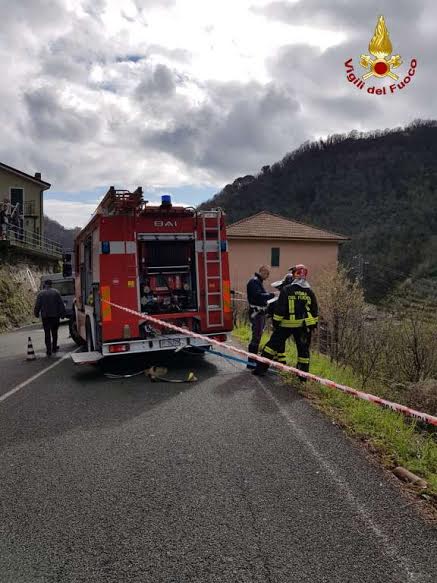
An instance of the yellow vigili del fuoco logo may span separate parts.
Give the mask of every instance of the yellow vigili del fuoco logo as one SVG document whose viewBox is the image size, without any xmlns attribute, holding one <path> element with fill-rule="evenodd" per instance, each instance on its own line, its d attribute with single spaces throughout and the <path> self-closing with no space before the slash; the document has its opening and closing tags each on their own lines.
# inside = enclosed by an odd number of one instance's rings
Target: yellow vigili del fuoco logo
<svg viewBox="0 0 437 583">
<path fill-rule="evenodd" d="M 374 35 L 369 44 L 369 52 L 376 58 L 374 59 L 368 55 L 362 54 L 360 62 L 361 66 L 371 71 L 362 76 L 363 81 L 372 76 L 381 77 L 390 76 L 393 80 L 398 80 L 399 76 L 392 73 L 391 68 L 398 68 L 402 63 L 400 55 L 393 55 L 388 61 L 386 57 L 392 54 L 392 45 L 385 22 L 384 17 L 380 16 L 376 27 Z"/>
<path fill-rule="evenodd" d="M 417 63 L 417 59 L 410 60 L 410 67 L 407 74 L 400 81 L 400 75 L 392 71 L 400 68 L 403 64 L 403 60 L 399 54 L 393 54 L 393 47 L 385 21 L 384 16 L 380 15 L 378 19 L 374 34 L 370 41 L 368 48 L 370 54 L 362 54 L 359 61 L 360 67 L 367 70 L 364 74 L 355 73 L 355 70 L 352 58 L 345 62 L 347 80 L 360 90 L 366 89 L 366 81 L 370 79 L 382 80 L 388 78 L 396 82 L 389 85 L 375 85 L 367 87 L 367 93 L 377 95 L 384 95 L 391 94 L 406 87 L 411 81 L 416 72 Z"/>
</svg>

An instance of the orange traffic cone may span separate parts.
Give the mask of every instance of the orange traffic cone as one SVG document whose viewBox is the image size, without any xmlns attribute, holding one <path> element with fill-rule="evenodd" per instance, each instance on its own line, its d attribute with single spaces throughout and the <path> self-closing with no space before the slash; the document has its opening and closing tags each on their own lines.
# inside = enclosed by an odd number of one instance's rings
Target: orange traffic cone
<svg viewBox="0 0 437 583">
<path fill-rule="evenodd" d="M 31 338 L 29 335 L 28 339 L 27 356 L 26 360 L 28 361 L 35 360 L 36 358 Z"/>
</svg>

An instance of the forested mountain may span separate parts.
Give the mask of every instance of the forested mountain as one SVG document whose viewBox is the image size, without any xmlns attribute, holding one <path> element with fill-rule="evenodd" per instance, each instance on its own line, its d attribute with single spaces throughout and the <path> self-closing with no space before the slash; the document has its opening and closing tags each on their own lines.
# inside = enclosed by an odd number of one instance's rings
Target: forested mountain
<svg viewBox="0 0 437 583">
<path fill-rule="evenodd" d="M 80 230 L 79 226 L 73 229 L 69 229 L 64 227 L 56 221 L 44 215 L 44 236 L 49 239 L 50 239 L 59 243 L 63 246 L 64 250 L 72 250 L 74 238 Z"/>
<path fill-rule="evenodd" d="M 262 210 L 268 210 L 305 222 L 351 236 L 353 240 L 342 247 L 341 260 L 347 265 L 364 266 L 364 283 L 370 298 L 379 299 L 409 275 L 432 278 L 437 276 L 437 121 L 417 121 L 407 127 L 362 134 L 354 131 L 347 135 L 333 135 L 326 139 L 311 143 L 306 143 L 271 166 L 264 166 L 258 175 L 238 178 L 201 207 L 220 206 L 227 211 L 229 223 Z"/>
</svg>

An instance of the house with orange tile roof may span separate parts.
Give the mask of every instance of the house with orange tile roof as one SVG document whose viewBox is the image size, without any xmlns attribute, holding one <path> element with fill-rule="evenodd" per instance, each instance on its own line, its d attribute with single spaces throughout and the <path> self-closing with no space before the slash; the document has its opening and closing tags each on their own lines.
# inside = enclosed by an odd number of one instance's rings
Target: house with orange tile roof
<svg viewBox="0 0 437 583">
<path fill-rule="evenodd" d="M 269 283 L 281 279 L 292 265 L 299 263 L 305 264 L 309 270 L 309 280 L 314 281 L 324 270 L 337 267 L 339 246 L 350 238 L 266 211 L 263 211 L 232 224 L 227 227 L 227 234 L 229 249 L 231 284 L 233 290 L 245 293 L 247 281 L 262 264 L 267 264 L 271 266 L 271 274 L 265 289 L 271 290 Z"/>
</svg>

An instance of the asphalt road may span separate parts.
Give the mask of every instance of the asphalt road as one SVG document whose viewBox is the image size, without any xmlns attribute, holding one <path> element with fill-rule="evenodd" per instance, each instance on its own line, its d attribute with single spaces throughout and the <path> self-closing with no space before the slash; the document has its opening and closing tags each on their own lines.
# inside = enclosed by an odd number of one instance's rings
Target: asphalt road
<svg viewBox="0 0 437 583">
<path fill-rule="evenodd" d="M 176 378 L 193 369 L 200 380 L 193 384 L 150 383 L 144 376 L 109 381 L 98 368 L 76 368 L 65 355 L 74 347 L 62 328 L 60 356 L 49 361 L 45 358 L 42 333 L 34 328 L 0 336 L 0 583 L 108 582 L 169 583 L 255 582 L 260 583 L 321 582 L 392 583 L 437 581 L 437 531 L 423 521 L 400 490 L 396 481 L 368 460 L 360 448 L 305 401 L 274 378 L 258 380 L 238 366 L 215 357 L 176 355 L 171 361 L 170 371 Z M 35 362 L 24 362 L 29 332 L 39 357 Z M 28 384 L 22 383 L 56 362 L 53 367 Z"/>
</svg>

